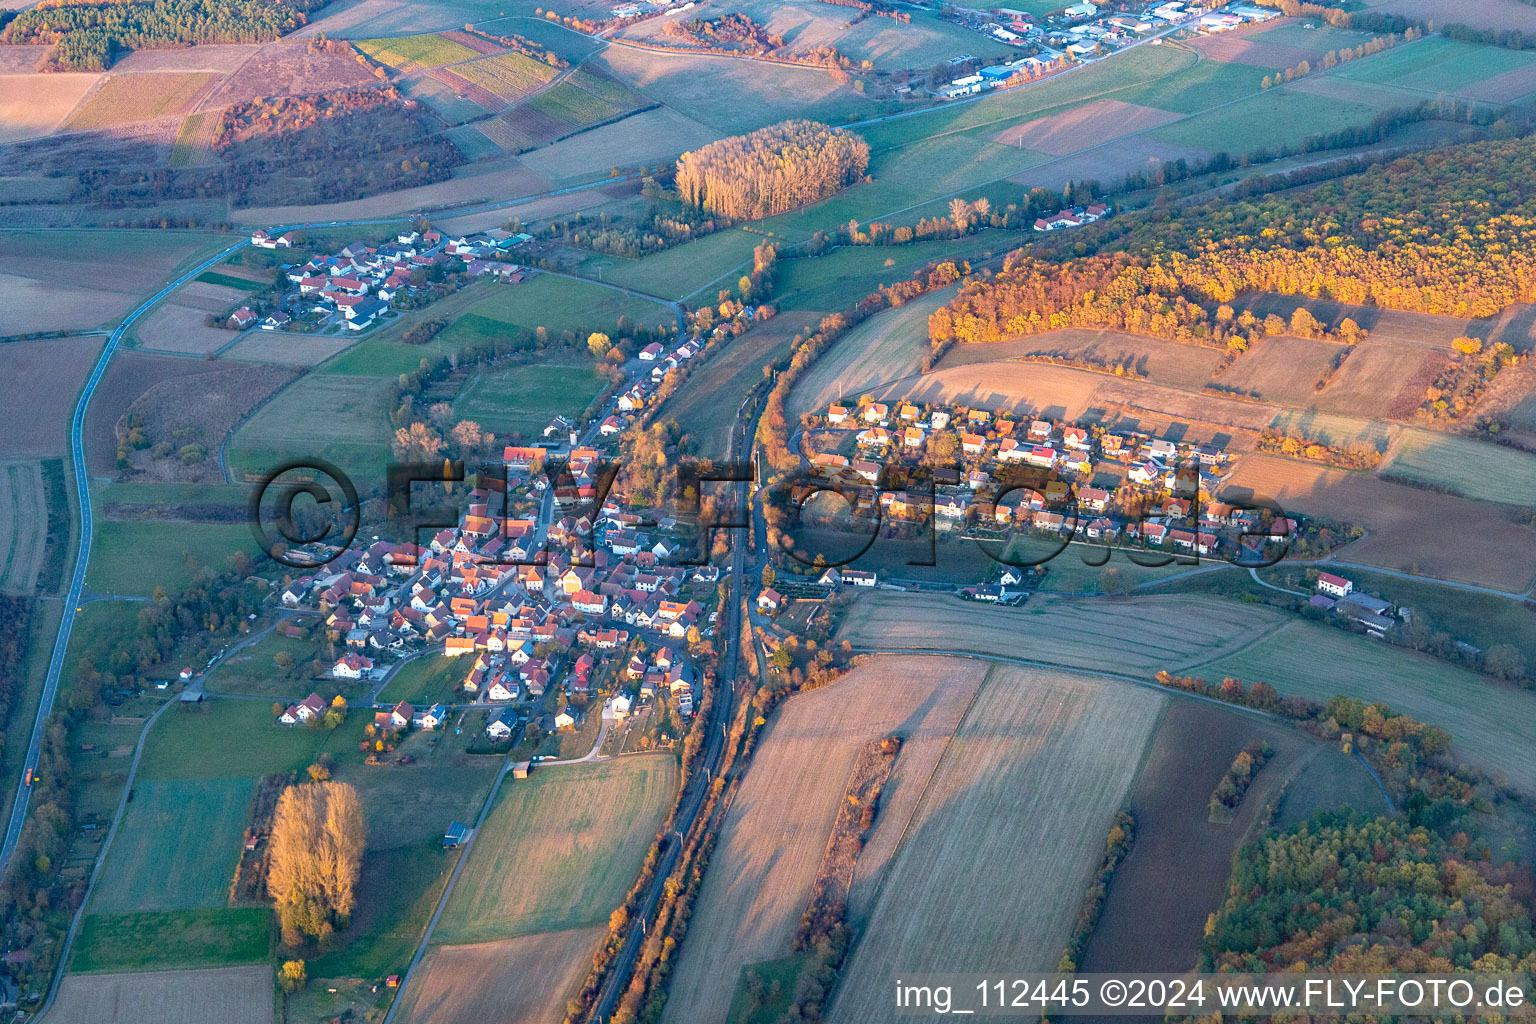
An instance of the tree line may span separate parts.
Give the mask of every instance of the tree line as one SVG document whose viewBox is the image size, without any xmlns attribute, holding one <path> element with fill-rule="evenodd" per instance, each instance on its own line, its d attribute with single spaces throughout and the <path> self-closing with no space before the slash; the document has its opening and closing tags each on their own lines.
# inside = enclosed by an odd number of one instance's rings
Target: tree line
<svg viewBox="0 0 1536 1024">
<path fill-rule="evenodd" d="M 0 44 L 52 44 L 54 48 L 47 61 L 52 68 L 85 71 L 105 71 L 124 50 L 164 48 L 204 43 L 249 43 L 270 41 L 305 24 L 309 13 L 322 7 L 328 0 L 148 0 L 104 3 L 75 0 L 47 0 L 18 14 L 0 33 Z"/>
<path fill-rule="evenodd" d="M 827 198 L 863 177 L 869 162 L 869 144 L 859 135 L 809 120 L 791 119 L 744 135 L 718 140 L 679 158 L 675 186 L 684 203 L 737 220 L 757 219 L 796 209 Z"/>
<path fill-rule="evenodd" d="M 288 787 L 280 797 L 273 817 L 267 885 L 277 911 L 285 945 L 296 948 L 311 940 L 325 941 L 336 929 L 346 927 L 356 903 L 356 890 L 366 833 L 362 806 L 356 790 L 349 784 L 332 781 L 314 781 Z"/>
</svg>

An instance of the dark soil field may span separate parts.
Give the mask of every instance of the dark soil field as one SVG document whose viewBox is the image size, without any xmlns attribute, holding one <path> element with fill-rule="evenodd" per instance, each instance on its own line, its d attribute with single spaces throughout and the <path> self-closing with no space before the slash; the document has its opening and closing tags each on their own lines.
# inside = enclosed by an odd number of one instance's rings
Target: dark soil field
<svg viewBox="0 0 1536 1024">
<path fill-rule="evenodd" d="M 14 398 L 6 402 L 0 415 L 0 457 L 7 458 L 57 454 L 68 451 L 68 426 L 80 388 L 95 362 L 103 342 L 102 337 L 79 337 L 53 340 L 0 344 L 0 373 Z"/>
<path fill-rule="evenodd" d="M 1177 698 L 1169 702 L 1133 792 L 1130 809 L 1137 823 L 1134 847 L 1114 876 L 1099 924 L 1086 946 L 1081 968 L 1085 973 L 1123 970 L 1179 972 L 1194 966 L 1207 915 L 1216 908 L 1226 887 L 1232 853 L 1280 783 L 1316 745 L 1300 733 L 1248 714 L 1189 699 Z M 1254 781 L 1231 824 L 1214 824 L 1207 819 L 1210 794 L 1244 744 L 1254 739 L 1267 740 L 1276 752 Z"/>
</svg>

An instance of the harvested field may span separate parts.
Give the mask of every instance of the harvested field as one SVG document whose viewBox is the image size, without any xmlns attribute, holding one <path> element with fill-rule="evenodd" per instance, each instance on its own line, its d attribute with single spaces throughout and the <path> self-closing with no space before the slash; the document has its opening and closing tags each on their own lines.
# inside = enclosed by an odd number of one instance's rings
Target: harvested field
<svg viewBox="0 0 1536 1024">
<path fill-rule="evenodd" d="M 1219 385 L 1255 395 L 1266 401 L 1281 405 L 1305 408 L 1315 403 L 1319 394 L 1314 385 L 1329 374 L 1333 359 L 1346 349 L 1333 343 L 1280 336 L 1262 338 L 1213 380 Z M 1360 354 L 1356 351 L 1347 358 L 1354 359 Z"/>
<path fill-rule="evenodd" d="M 222 482 L 223 478 L 217 452 L 226 435 L 255 406 L 293 380 L 295 375 L 287 369 L 217 362 L 209 372 L 167 379 L 152 386 L 130 404 L 115 428 L 120 437 L 127 437 L 127 417 L 138 416 L 150 445 L 169 441 L 176 450 L 161 459 L 153 456 L 153 448 L 129 452 L 132 467 L 120 473 L 119 479 L 179 483 Z M 176 453 L 186 444 L 200 444 L 209 455 L 201 461 L 189 465 Z"/>
<path fill-rule="evenodd" d="M 450 204 L 467 204 L 477 200 L 490 201 L 540 193 L 550 188 L 550 181 L 509 157 L 500 160 L 463 166 L 455 170 L 463 174 L 438 183 L 382 193 L 362 199 L 326 204 L 294 206 L 254 207 L 232 211 L 232 218 L 243 225 L 372 218 Z"/>
<path fill-rule="evenodd" d="M 462 30 L 452 30 L 439 33 L 439 37 L 464 46 L 482 55 L 490 55 L 504 51 L 502 46 L 486 38 Z"/>
<path fill-rule="evenodd" d="M 591 953 L 606 933 L 606 927 L 590 927 L 463 946 L 437 947 L 430 951 L 408 988 L 402 993 L 400 1019 L 407 1024 L 461 1024 L 466 1021 L 495 1021 L 507 1024 L 546 1024 L 561 1017 L 568 999 L 576 994 L 589 968 Z"/>
<path fill-rule="evenodd" d="M 1527 98 L 1536 90 L 1536 66 L 1528 66 L 1523 68 L 1507 71 L 1461 89 L 1457 92 L 1462 98 L 1500 104 L 1510 103 Z"/>
<path fill-rule="evenodd" d="M 1516 592 L 1526 590 L 1536 578 L 1536 552 L 1530 542 L 1530 530 L 1518 522 L 1516 508 L 1441 494 L 1380 480 L 1375 476 L 1258 454 L 1244 455 L 1222 492 L 1226 496 L 1244 497 L 1255 494 L 1270 497 L 1288 511 L 1366 526 L 1367 535 L 1340 550 L 1340 559 Z"/>
<path fill-rule="evenodd" d="M 820 318 L 819 314 L 785 312 L 764 323 L 755 326 L 738 338 L 729 340 L 720 351 L 712 352 L 703 367 L 695 371 L 672 396 L 662 414 L 664 418 L 675 420 L 684 432 L 693 436 L 702 456 L 723 458 L 730 441 L 737 405 L 750 387 L 762 379 L 762 368 L 786 357 L 794 334 L 813 328 Z"/>
<path fill-rule="evenodd" d="M 311 52 L 304 42 L 278 41 L 260 46 L 255 54 L 242 65 L 238 73 L 229 75 L 219 87 L 202 105 L 202 110 L 213 110 L 270 96 L 305 95 L 351 88 L 376 85 L 377 81 L 368 69 L 347 53 Z M 194 51 L 208 49 L 199 45 Z"/>
<path fill-rule="evenodd" d="M 114 62 L 111 69 L 115 73 L 147 73 L 194 72 L 229 73 L 239 69 L 264 47 L 260 44 L 219 44 L 201 43 L 197 45 L 178 48 L 133 50 Z"/>
<path fill-rule="evenodd" d="M 1513 29 L 1528 34 L 1536 34 L 1536 10 L 1516 0 L 1463 0 L 1454 7 L 1454 20 L 1475 28 L 1499 31 Z M 1370 5 L 1372 10 L 1384 13 L 1398 14 L 1416 21 L 1434 21 L 1438 25 L 1447 21 L 1447 8 L 1436 0 L 1386 0 Z"/>
<path fill-rule="evenodd" d="M 222 354 L 224 359 L 298 367 L 313 366 L 343 351 L 357 340 L 356 336 L 332 336 L 260 331 L 251 331 Z"/>
<path fill-rule="evenodd" d="M 103 76 L 97 74 L 52 73 L 48 74 L 0 74 L 0 144 L 48 135 L 57 129 L 85 95 Z"/>
<path fill-rule="evenodd" d="M 0 375 L 13 395 L 26 396 L 25 401 L 7 401 L 0 412 L 0 458 L 22 458 L 63 453 L 68 450 L 68 427 L 80 389 L 99 355 L 104 339 L 100 337 L 80 337 L 31 342 L 19 342 L 0 345 Z"/>
<path fill-rule="evenodd" d="M 57 329 L 90 329 L 112 324 L 152 292 L 177 268 L 200 253 L 211 253 L 228 244 L 228 236 L 151 230 L 65 231 L 17 231 L 0 234 L 0 336 Z M 89 287 L 78 284 L 84 278 L 90 281 Z"/>
<path fill-rule="evenodd" d="M 882 1019 L 889 1013 L 892 974 L 1052 970 L 1073 927 L 1086 886 L 1097 866 L 1107 830 L 1132 783 L 1165 695 L 1061 673 L 994 666 L 927 784 L 879 890 L 873 910 L 847 965 L 828 1015 L 830 1021 L 861 1022 Z M 1008 884 L 979 884 L 975 865 L 1007 865 Z"/>
<path fill-rule="evenodd" d="M 1052 418 L 1085 419 L 1089 410 L 1095 406 L 1094 395 L 1105 379 L 1100 375 L 1067 367 L 1033 364 L 990 363 L 944 368 L 879 389 L 875 396 L 878 400 L 889 401 L 904 398 L 917 402 L 963 404 L 973 408 L 1038 413 Z"/>
<path fill-rule="evenodd" d="M 1388 703 L 1395 710 L 1444 729 L 1450 734 L 1456 754 L 1528 792 L 1536 792 L 1536 695 L 1509 683 L 1501 683 L 1458 666 L 1325 625 L 1295 621 L 1254 646 L 1192 669 L 1192 674 L 1215 680 L 1228 676 L 1270 682 L 1282 695 L 1295 694 L 1322 701 L 1339 694 Z"/>
<path fill-rule="evenodd" d="M 201 73 L 168 73 L 128 75 L 108 74 L 74 111 L 64 127 L 68 129 L 85 129 L 102 128 L 124 123 L 151 120 L 159 117 L 184 115 L 192 110 L 218 80 L 216 75 Z"/>
<path fill-rule="evenodd" d="M 1409 429 L 1401 433 L 1381 468 L 1381 473 L 1403 476 L 1474 499 L 1531 508 L 1536 507 L 1536 456 L 1472 438 L 1439 432 Z"/>
<path fill-rule="evenodd" d="M 46 548 L 48 520 L 47 495 L 39 463 L 35 462 L 0 463 L 0 593 L 29 594 L 33 592 Z"/>
<path fill-rule="evenodd" d="M 1223 353 L 1218 350 L 1107 330 L 1065 329 L 998 343 L 953 346 L 939 363 L 944 368 L 982 363 L 1001 363 L 1035 354 L 1063 355 L 1111 365 L 1130 359 L 1136 370 L 1154 383 L 1180 389 L 1198 390 L 1208 381 Z"/>
<path fill-rule="evenodd" d="M 678 766 L 670 754 L 654 754 L 536 770 L 528 780 L 504 784 L 495 807 L 481 829 L 464 870 L 433 936 L 442 944 L 457 944 L 603 924 L 622 900 L 638 872 L 678 784 Z M 536 886 L 527 885 L 529 877 L 540 880 Z"/>
<path fill-rule="evenodd" d="M 621 158 L 624 164 L 651 164 L 668 159 L 713 140 L 718 132 L 671 109 L 659 108 L 637 114 L 526 153 L 521 159 L 530 170 L 556 180 L 583 179 L 605 173 Z"/>
<path fill-rule="evenodd" d="M 861 323 L 839 340 L 817 360 L 795 385 L 786 404 L 789 417 L 796 419 L 808 412 L 822 412 L 841 396 L 855 401 L 863 391 L 919 374 L 923 356 L 928 352 L 928 319 L 933 312 L 953 299 L 959 285 L 924 295 L 895 309 L 883 311 Z"/>
<path fill-rule="evenodd" d="M 182 1024 L 271 1024 L 274 1018 L 274 987 L 270 965 L 190 971 L 168 971 L 140 974 L 68 975 L 63 981 L 49 1018 L 62 1024 L 163 1024 L 169 1020 Z"/>
<path fill-rule="evenodd" d="M 1099 924 L 1086 946 L 1080 970 L 1102 972 L 1121 970 L 1182 972 L 1195 966 L 1206 917 L 1219 903 L 1225 891 L 1232 853 L 1257 815 L 1285 778 L 1325 751 L 1325 745 L 1292 729 L 1238 711 L 1191 700 L 1170 698 L 1132 794 L 1129 809 L 1135 819 L 1135 844 L 1115 875 Z M 1238 752 L 1252 739 L 1266 740 L 1276 751 L 1246 794 L 1234 820 L 1220 825 L 1209 821 L 1208 797 Z M 1362 766 L 1342 757 L 1345 766 L 1376 790 Z M 1359 807 L 1366 812 L 1374 805 L 1367 799 Z"/>
<path fill-rule="evenodd" d="M 1423 400 L 1425 386 L 1432 382 L 1446 356 L 1437 351 L 1428 351 L 1386 339 L 1370 338 L 1356 346 L 1322 392 L 1308 405 L 1377 419 L 1408 418 Z"/>
<path fill-rule="evenodd" d="M 1067 156 L 1027 168 L 1009 177 L 1010 182 L 1061 190 L 1068 183 L 1091 179 L 1111 182 L 1133 173 L 1154 171 L 1160 166 L 1182 159 L 1195 166 L 1213 155 L 1210 150 L 1191 145 L 1177 144 L 1143 135 L 1120 139 L 1084 153 Z"/>
<path fill-rule="evenodd" d="M 784 956 L 816 879 L 818 866 L 857 754 L 869 741 L 896 731 L 907 740 L 885 791 L 874 831 L 859 858 L 851 904 L 855 918 L 867 916 L 877 887 L 933 770 L 988 670 L 981 662 L 943 657 L 878 657 L 858 667 L 836 684 L 791 698 L 775 715 L 754 755 L 745 780 L 730 808 L 676 969 L 664 1020 L 684 1022 L 724 1019 L 743 966 Z"/>
<path fill-rule="evenodd" d="M 994 654 L 1035 660 L 1069 668 L 1095 669 L 1149 677 L 1161 669 L 1175 670 L 1186 664 L 1221 656 L 1277 629 L 1286 617 L 1270 609 L 1192 596 L 1174 595 L 1112 599 L 1081 597 L 1038 597 L 1022 609 L 980 605 L 948 595 L 883 592 L 861 595 L 844 620 L 836 637 L 860 648 L 929 650 L 936 647 L 985 655 Z"/>
<path fill-rule="evenodd" d="M 238 335 L 235 331 L 222 327 L 211 327 L 205 322 L 213 310 L 166 300 L 136 324 L 134 329 L 145 350 L 197 355 L 206 355 L 234 341 Z"/>
<path fill-rule="evenodd" d="M 1248 65 L 1261 69 L 1281 69 L 1293 67 L 1305 60 L 1310 60 L 1317 55 L 1310 49 L 1253 37 L 1273 26 L 1263 23 L 1252 23 L 1236 29 L 1195 37 L 1188 44 L 1210 60 Z"/>
<path fill-rule="evenodd" d="M 36 73 L 52 48 L 51 44 L 28 44 L 24 45 L 7 45 L 0 48 L 0 75 L 26 75 Z M 0 2 L 0 10 L 9 7 L 14 3 Z"/>
<path fill-rule="evenodd" d="M 1097 100 L 1063 112 L 1018 125 L 1012 125 L 992 137 L 992 141 L 1010 146 L 1029 149 L 1055 156 L 1069 155 L 1105 142 L 1154 128 L 1178 119 L 1179 114 L 1116 100 Z"/>
</svg>

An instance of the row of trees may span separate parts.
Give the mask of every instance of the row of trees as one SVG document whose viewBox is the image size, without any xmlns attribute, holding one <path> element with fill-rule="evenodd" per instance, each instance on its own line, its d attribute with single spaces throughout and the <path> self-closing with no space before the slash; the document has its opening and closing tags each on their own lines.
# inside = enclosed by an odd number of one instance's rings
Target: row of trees
<svg viewBox="0 0 1536 1024">
<path fill-rule="evenodd" d="M 808 120 L 791 119 L 744 135 L 718 140 L 679 158 L 675 186 L 683 202 L 735 220 L 755 219 L 789 211 L 823 200 L 863 177 L 869 162 L 869 144 L 857 134 Z"/>
<path fill-rule="evenodd" d="M 1392 48 L 1400 42 L 1410 42 L 1422 37 L 1422 30 L 1410 26 L 1401 36 L 1393 35 L 1379 36 L 1357 46 L 1327 52 L 1320 60 L 1319 70 L 1329 70 L 1344 62 L 1348 62 Z M 1311 74 L 1313 68 L 1310 61 L 1304 59 L 1299 64 L 1273 76 L 1265 76 L 1260 85 L 1265 89 Z"/>
<path fill-rule="evenodd" d="M 328 0 L 134 0 L 107 3 L 76 0 L 48 0 L 18 14 L 0 34 L 0 44 L 54 44 L 49 64 L 62 70 L 105 71 L 123 50 L 160 48 L 209 43 L 248 43 L 270 41 L 305 24 L 308 14 L 324 5 Z"/>
</svg>

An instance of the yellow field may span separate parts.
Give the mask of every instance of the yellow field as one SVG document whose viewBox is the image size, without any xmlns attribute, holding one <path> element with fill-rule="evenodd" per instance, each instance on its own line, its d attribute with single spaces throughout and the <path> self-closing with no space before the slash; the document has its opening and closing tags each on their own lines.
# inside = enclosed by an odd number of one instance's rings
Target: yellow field
<svg viewBox="0 0 1536 1024">
<path fill-rule="evenodd" d="M 0 144 L 47 135 L 54 131 L 102 76 L 98 74 L 49 74 L 0 75 Z"/>
<path fill-rule="evenodd" d="M 66 126 L 71 129 L 96 128 L 187 113 L 217 79 L 217 75 L 197 73 L 158 73 L 137 75 L 108 75 L 71 116 Z"/>
<path fill-rule="evenodd" d="M 880 887 L 877 901 L 846 969 L 827 1019 L 837 1023 L 889 1019 L 893 978 L 903 973 L 1046 971 L 1054 969 L 1098 860 L 1113 815 L 1123 804 L 1166 697 L 1152 692 L 1058 673 L 994 667 L 928 785 Z"/>
<path fill-rule="evenodd" d="M 877 827 L 860 856 L 851 903 L 856 915 L 867 909 L 874 882 L 889 859 L 932 771 L 987 670 L 983 662 L 937 657 L 879 657 L 859 667 L 836 684 L 789 699 L 768 728 L 728 815 L 674 975 L 664 1017 L 668 1022 L 721 1021 L 726 1015 L 742 966 L 788 955 L 790 941 L 816 878 L 818 866 L 858 752 L 869 741 L 896 731 L 907 739 L 884 792 Z"/>
<path fill-rule="evenodd" d="M 274 1012 L 274 990 L 272 968 L 266 965 L 189 971 L 74 976 L 65 977 L 48 1019 L 53 1024 L 167 1024 L 272 1024 Z"/>
<path fill-rule="evenodd" d="M 1030 659 L 1071 668 L 1095 669 L 1149 677 L 1160 669 L 1176 670 L 1184 665 L 1225 655 L 1279 628 L 1287 618 L 1269 608 L 1189 595 L 1152 596 L 1132 598 L 1034 597 L 1025 608 L 998 607 L 965 602 L 953 596 L 878 592 L 862 596 L 849 612 L 837 636 L 857 647 L 926 650 L 949 650 Z"/>
<path fill-rule="evenodd" d="M 575 995 L 591 964 L 591 955 L 607 930 L 601 926 L 470 945 L 438 948 L 430 952 L 402 998 L 400 1020 L 406 1024 L 462 1024 L 467 1021 L 495 1021 L 499 1024 L 546 1024 L 560 1019 L 568 999 Z"/>
</svg>

